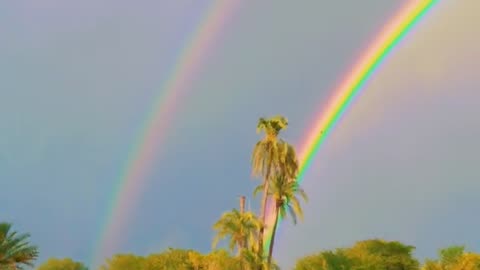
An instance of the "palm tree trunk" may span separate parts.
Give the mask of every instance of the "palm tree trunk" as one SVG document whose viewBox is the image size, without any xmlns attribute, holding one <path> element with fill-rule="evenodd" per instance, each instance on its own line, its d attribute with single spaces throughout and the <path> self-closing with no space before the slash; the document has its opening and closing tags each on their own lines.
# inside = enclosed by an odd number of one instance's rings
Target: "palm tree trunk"
<svg viewBox="0 0 480 270">
<path fill-rule="evenodd" d="M 246 197 L 244 196 L 240 196 L 240 212 L 242 215 L 245 211 L 245 205 Z"/>
<path fill-rule="evenodd" d="M 261 208 L 260 218 L 262 222 L 262 226 L 260 227 L 259 234 L 259 244 L 258 248 L 259 254 L 263 257 L 265 253 L 263 245 L 264 236 L 264 232 L 266 225 L 266 216 L 267 204 L 270 179 L 270 175 L 272 167 L 273 161 L 271 158 L 268 163 L 268 169 L 265 176 L 264 181 L 264 187 Z M 273 156 L 273 153 L 271 151 L 270 156 Z M 259 270 L 262 270 L 262 267 L 260 265 Z"/>
<path fill-rule="evenodd" d="M 242 216 L 243 218 L 243 214 L 245 213 L 245 205 L 246 197 L 244 196 L 240 196 L 240 213 Z M 238 246 L 238 256 L 240 256 L 242 249 L 246 248 L 246 239 L 243 239 L 239 241 Z"/>
<path fill-rule="evenodd" d="M 260 210 L 260 219 L 262 222 L 259 232 L 258 239 L 258 247 L 257 252 L 258 250 L 259 255 L 263 256 L 264 255 L 263 244 L 264 233 L 264 229 L 266 225 L 266 215 L 265 217 L 267 204 L 269 185 L 269 180 L 268 182 L 269 177 L 269 173 L 268 172 L 264 180 L 264 188 L 263 193 L 262 202 Z M 259 264 L 258 269 L 258 270 L 262 270 L 264 266 L 260 265 Z"/>
<path fill-rule="evenodd" d="M 271 241 L 269 247 L 269 252 L 267 261 L 269 266 L 271 265 L 273 251 L 275 236 L 278 223 L 279 211 L 280 208 L 276 203 L 275 208 L 275 220 L 274 225 L 272 231 Z"/>
<path fill-rule="evenodd" d="M 259 236 L 259 245 L 258 249 L 262 255 L 263 253 L 264 255 L 263 248 L 264 229 L 266 225 L 266 212 L 268 196 L 269 185 L 269 181 L 268 180 L 269 176 L 267 175 L 264 181 L 264 187 L 262 200 L 260 216 L 261 222 L 262 220 L 262 225 L 260 229 Z"/>
</svg>

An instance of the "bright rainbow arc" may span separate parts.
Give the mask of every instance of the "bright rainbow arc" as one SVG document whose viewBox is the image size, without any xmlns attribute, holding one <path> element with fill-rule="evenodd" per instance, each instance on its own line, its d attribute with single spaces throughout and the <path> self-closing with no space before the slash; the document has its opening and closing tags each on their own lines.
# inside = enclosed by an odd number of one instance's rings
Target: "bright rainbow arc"
<svg viewBox="0 0 480 270">
<path fill-rule="evenodd" d="M 92 256 L 92 264 L 96 265 L 116 247 L 118 247 L 123 235 L 126 231 L 127 223 L 135 208 L 134 204 L 138 199 L 148 174 L 159 148 L 166 139 L 168 126 L 172 119 L 179 97 L 185 94 L 191 87 L 192 80 L 213 43 L 230 17 L 235 8 L 240 2 L 236 0 L 221 1 L 213 0 L 206 10 L 205 14 L 185 45 L 179 52 L 177 59 L 161 89 L 160 93 L 153 103 L 152 111 L 150 112 L 132 149 L 114 193 L 114 197 L 108 208 L 108 214 L 102 226 L 99 243 L 95 245 L 94 252 Z"/>
<path fill-rule="evenodd" d="M 368 81 L 393 49 L 428 12 L 440 0 L 412 0 L 403 8 L 397 14 L 380 33 L 377 38 L 343 81 L 335 93 L 337 93 L 330 101 L 326 110 L 322 111 L 318 118 L 319 120 L 307 135 L 305 142 L 301 148 L 300 157 L 300 164 L 298 180 L 299 184 L 303 181 L 306 172 L 310 167 L 314 158 L 317 154 L 326 139 L 338 122 Z M 264 250 L 267 251 L 271 241 L 271 230 L 272 226 L 268 226 L 266 241 L 264 241 Z M 267 224 L 273 224 L 275 218 L 273 214 L 274 211 L 269 211 L 269 215 L 267 218 Z"/>
</svg>

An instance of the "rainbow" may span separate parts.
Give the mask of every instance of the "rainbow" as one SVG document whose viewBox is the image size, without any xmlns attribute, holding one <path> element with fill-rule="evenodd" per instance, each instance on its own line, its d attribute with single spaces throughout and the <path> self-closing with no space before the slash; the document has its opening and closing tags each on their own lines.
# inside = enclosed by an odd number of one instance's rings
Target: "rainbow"
<svg viewBox="0 0 480 270">
<path fill-rule="evenodd" d="M 99 243 L 95 243 L 92 264 L 97 265 L 119 245 L 126 231 L 127 223 L 135 207 L 134 202 L 136 202 L 145 184 L 145 180 L 154 160 L 159 148 L 166 138 L 168 124 L 171 122 L 180 97 L 191 88 L 192 80 L 210 48 L 240 1 L 236 0 L 214 0 L 207 8 L 203 17 L 185 45 L 179 52 L 175 64 L 171 69 L 164 84 L 160 88 L 159 94 L 154 100 L 152 109 L 144 123 L 136 142 L 132 148 L 118 182 L 107 210 L 108 214 L 101 226 Z"/>
<path fill-rule="evenodd" d="M 344 79 L 338 88 L 334 91 L 335 95 L 330 100 L 326 109 L 320 113 L 314 126 L 308 133 L 301 147 L 300 158 L 300 164 L 298 180 L 301 183 L 304 179 L 305 173 L 311 166 L 312 162 L 326 139 L 330 134 L 338 122 L 368 81 L 386 58 L 399 43 L 411 30 L 428 12 L 440 0 L 412 0 L 404 6 L 383 29 L 378 36 L 371 44 L 366 52 L 354 66 Z M 266 241 L 264 241 L 264 250 L 268 250 L 271 240 L 271 230 L 272 226 L 268 226 L 269 229 L 266 234 Z M 273 224 L 275 217 L 271 209 L 267 218 L 267 224 Z"/>
</svg>

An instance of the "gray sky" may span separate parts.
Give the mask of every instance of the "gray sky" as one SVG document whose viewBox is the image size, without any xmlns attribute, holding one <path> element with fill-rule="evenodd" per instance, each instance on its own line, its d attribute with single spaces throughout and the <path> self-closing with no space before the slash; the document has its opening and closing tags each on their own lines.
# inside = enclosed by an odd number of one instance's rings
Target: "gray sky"
<svg viewBox="0 0 480 270">
<path fill-rule="evenodd" d="M 67 257 L 89 262 L 119 174 L 152 103 L 175 60 L 176 54 L 196 25 L 210 1 L 68 1 L 47 0 L 41 2 L 19 0 L 0 4 L 0 30 L 4 41 L 0 43 L 0 117 L 2 132 L 0 139 L 1 219 L 13 222 L 18 230 L 32 233 L 32 242 L 40 245 L 41 261 L 49 257 Z M 478 233 L 480 218 L 475 213 L 480 187 L 476 168 L 480 125 L 475 117 L 480 113 L 478 86 L 480 21 L 474 12 L 480 8 L 477 0 L 442 1 L 394 51 L 366 87 L 319 153 L 303 184 L 310 196 L 304 223 L 294 227 L 286 223 L 281 226 L 276 253 L 283 266 L 290 266 L 297 257 L 322 249 L 342 246 L 370 237 L 393 239 L 416 245 L 418 257 L 434 256 L 437 249 L 450 244 L 461 243 L 480 252 Z M 171 246 L 209 250 L 212 236 L 211 226 L 223 211 L 236 207 L 238 194 L 250 194 L 255 183 L 250 179 L 249 154 L 259 135 L 255 134 L 256 118 L 281 113 L 289 118 L 290 126 L 282 136 L 297 146 L 340 80 L 383 25 L 400 8 L 397 1 L 283 1 L 243 2 L 217 39 L 187 95 L 177 107 L 162 154 L 157 158 L 122 245 L 115 252 L 150 253 Z"/>
</svg>

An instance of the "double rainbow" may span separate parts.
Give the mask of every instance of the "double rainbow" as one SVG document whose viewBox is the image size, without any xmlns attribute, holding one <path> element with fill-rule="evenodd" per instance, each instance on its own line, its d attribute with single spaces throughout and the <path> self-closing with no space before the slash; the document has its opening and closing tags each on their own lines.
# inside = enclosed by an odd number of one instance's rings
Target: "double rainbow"
<svg viewBox="0 0 480 270">
<path fill-rule="evenodd" d="M 94 264 L 110 253 L 118 246 L 134 208 L 133 202 L 136 202 L 157 150 L 165 139 L 165 130 L 173 115 L 179 98 L 186 93 L 194 76 L 204 57 L 237 5 L 242 1 L 238 0 L 215 0 L 207 10 L 203 19 L 193 33 L 183 49 L 179 51 L 178 58 L 160 92 L 132 150 L 121 174 L 108 210 L 108 215 L 103 223 L 99 239 L 100 243 L 96 243 L 93 256 Z M 303 181 L 305 173 L 310 167 L 314 157 L 329 134 L 371 76 L 398 43 L 412 28 L 439 0 L 411 0 L 390 22 L 383 30 L 361 59 L 343 81 L 326 109 L 319 115 L 318 120 L 308 134 L 302 145 L 300 155 L 301 164 L 299 172 L 299 182 Z M 268 249 L 271 238 L 269 235 L 264 243 Z M 270 224 L 273 220 L 273 215 L 269 215 L 268 220 Z M 267 235 L 272 233 L 267 230 Z"/>
</svg>

